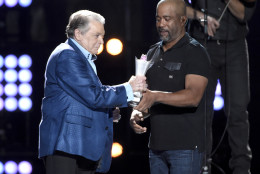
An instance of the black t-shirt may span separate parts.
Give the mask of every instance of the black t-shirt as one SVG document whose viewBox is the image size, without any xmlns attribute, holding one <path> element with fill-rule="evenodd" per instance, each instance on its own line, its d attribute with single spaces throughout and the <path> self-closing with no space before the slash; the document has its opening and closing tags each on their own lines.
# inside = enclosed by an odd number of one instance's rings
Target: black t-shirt
<svg viewBox="0 0 260 174">
<path fill-rule="evenodd" d="M 176 92 L 185 88 L 185 76 L 189 74 L 194 74 L 208 77 L 209 69 L 209 57 L 204 47 L 186 33 L 184 37 L 176 44 L 171 48 L 165 52 L 162 49 L 162 44 L 161 42 L 154 45 L 147 53 L 149 60 L 152 60 L 153 64 L 146 74 L 149 89 L 154 90 L 170 92 Z M 194 108 L 180 107 L 175 107 L 159 103 L 152 106 L 150 110 L 151 114 L 150 120 L 151 126 L 151 132 L 149 146 L 151 149 L 158 150 L 180 150 L 193 149 L 197 148 L 201 151 L 203 150 L 204 134 L 205 102 L 205 97 L 204 95 L 198 107 Z"/>
</svg>

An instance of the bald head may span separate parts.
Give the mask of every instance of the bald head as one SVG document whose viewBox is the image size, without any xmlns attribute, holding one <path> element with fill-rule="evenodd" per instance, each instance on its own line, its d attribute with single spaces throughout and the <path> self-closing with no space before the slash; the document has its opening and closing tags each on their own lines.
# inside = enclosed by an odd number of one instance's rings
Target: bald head
<svg viewBox="0 0 260 174">
<path fill-rule="evenodd" d="M 185 0 L 160 0 L 157 5 L 157 10 L 159 5 L 160 7 L 160 5 L 165 3 L 172 7 L 173 8 L 175 13 L 176 13 L 177 16 L 186 16 L 186 5 L 184 1 Z"/>
</svg>

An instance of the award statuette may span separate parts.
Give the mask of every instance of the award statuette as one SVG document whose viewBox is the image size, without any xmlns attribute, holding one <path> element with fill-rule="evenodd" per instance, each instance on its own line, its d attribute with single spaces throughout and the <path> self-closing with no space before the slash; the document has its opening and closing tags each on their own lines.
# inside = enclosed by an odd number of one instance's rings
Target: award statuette
<svg viewBox="0 0 260 174">
<path fill-rule="evenodd" d="M 147 61 L 147 56 L 143 54 L 142 55 L 139 60 L 136 56 L 135 59 L 135 75 L 138 76 L 144 76 L 149 68 L 150 67 L 149 64 L 150 66 L 150 61 Z M 141 92 L 134 92 L 134 99 L 130 102 L 129 103 L 130 106 L 133 107 L 137 106 L 140 101 L 142 96 Z"/>
</svg>

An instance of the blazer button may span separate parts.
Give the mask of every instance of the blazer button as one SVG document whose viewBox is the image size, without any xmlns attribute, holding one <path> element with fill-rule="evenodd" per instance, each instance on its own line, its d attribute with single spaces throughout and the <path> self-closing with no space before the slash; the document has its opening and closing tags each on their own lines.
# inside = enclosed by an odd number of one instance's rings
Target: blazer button
<svg viewBox="0 0 260 174">
<path fill-rule="evenodd" d="M 108 130 L 108 126 L 107 127 L 106 125 L 105 130 Z"/>
</svg>

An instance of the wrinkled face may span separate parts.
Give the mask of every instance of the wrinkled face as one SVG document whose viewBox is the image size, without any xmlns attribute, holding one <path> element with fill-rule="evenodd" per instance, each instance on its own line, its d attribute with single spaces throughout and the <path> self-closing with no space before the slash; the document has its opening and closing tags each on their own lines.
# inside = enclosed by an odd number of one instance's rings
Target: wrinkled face
<svg viewBox="0 0 260 174">
<path fill-rule="evenodd" d="M 161 40 L 167 43 L 172 41 L 179 37 L 183 29 L 183 25 L 180 15 L 179 17 L 176 13 L 175 5 L 168 2 L 164 2 L 160 4 L 159 5 L 157 9 L 156 20 L 156 24 L 157 30 Z"/>
<path fill-rule="evenodd" d="M 103 39 L 105 34 L 104 25 L 101 23 L 97 21 L 90 21 L 89 26 L 90 27 L 88 31 L 84 33 L 83 33 L 78 29 L 75 30 L 75 38 L 78 43 L 89 52 L 92 54 L 97 54 L 99 49 L 100 45 L 104 43 Z"/>
</svg>

